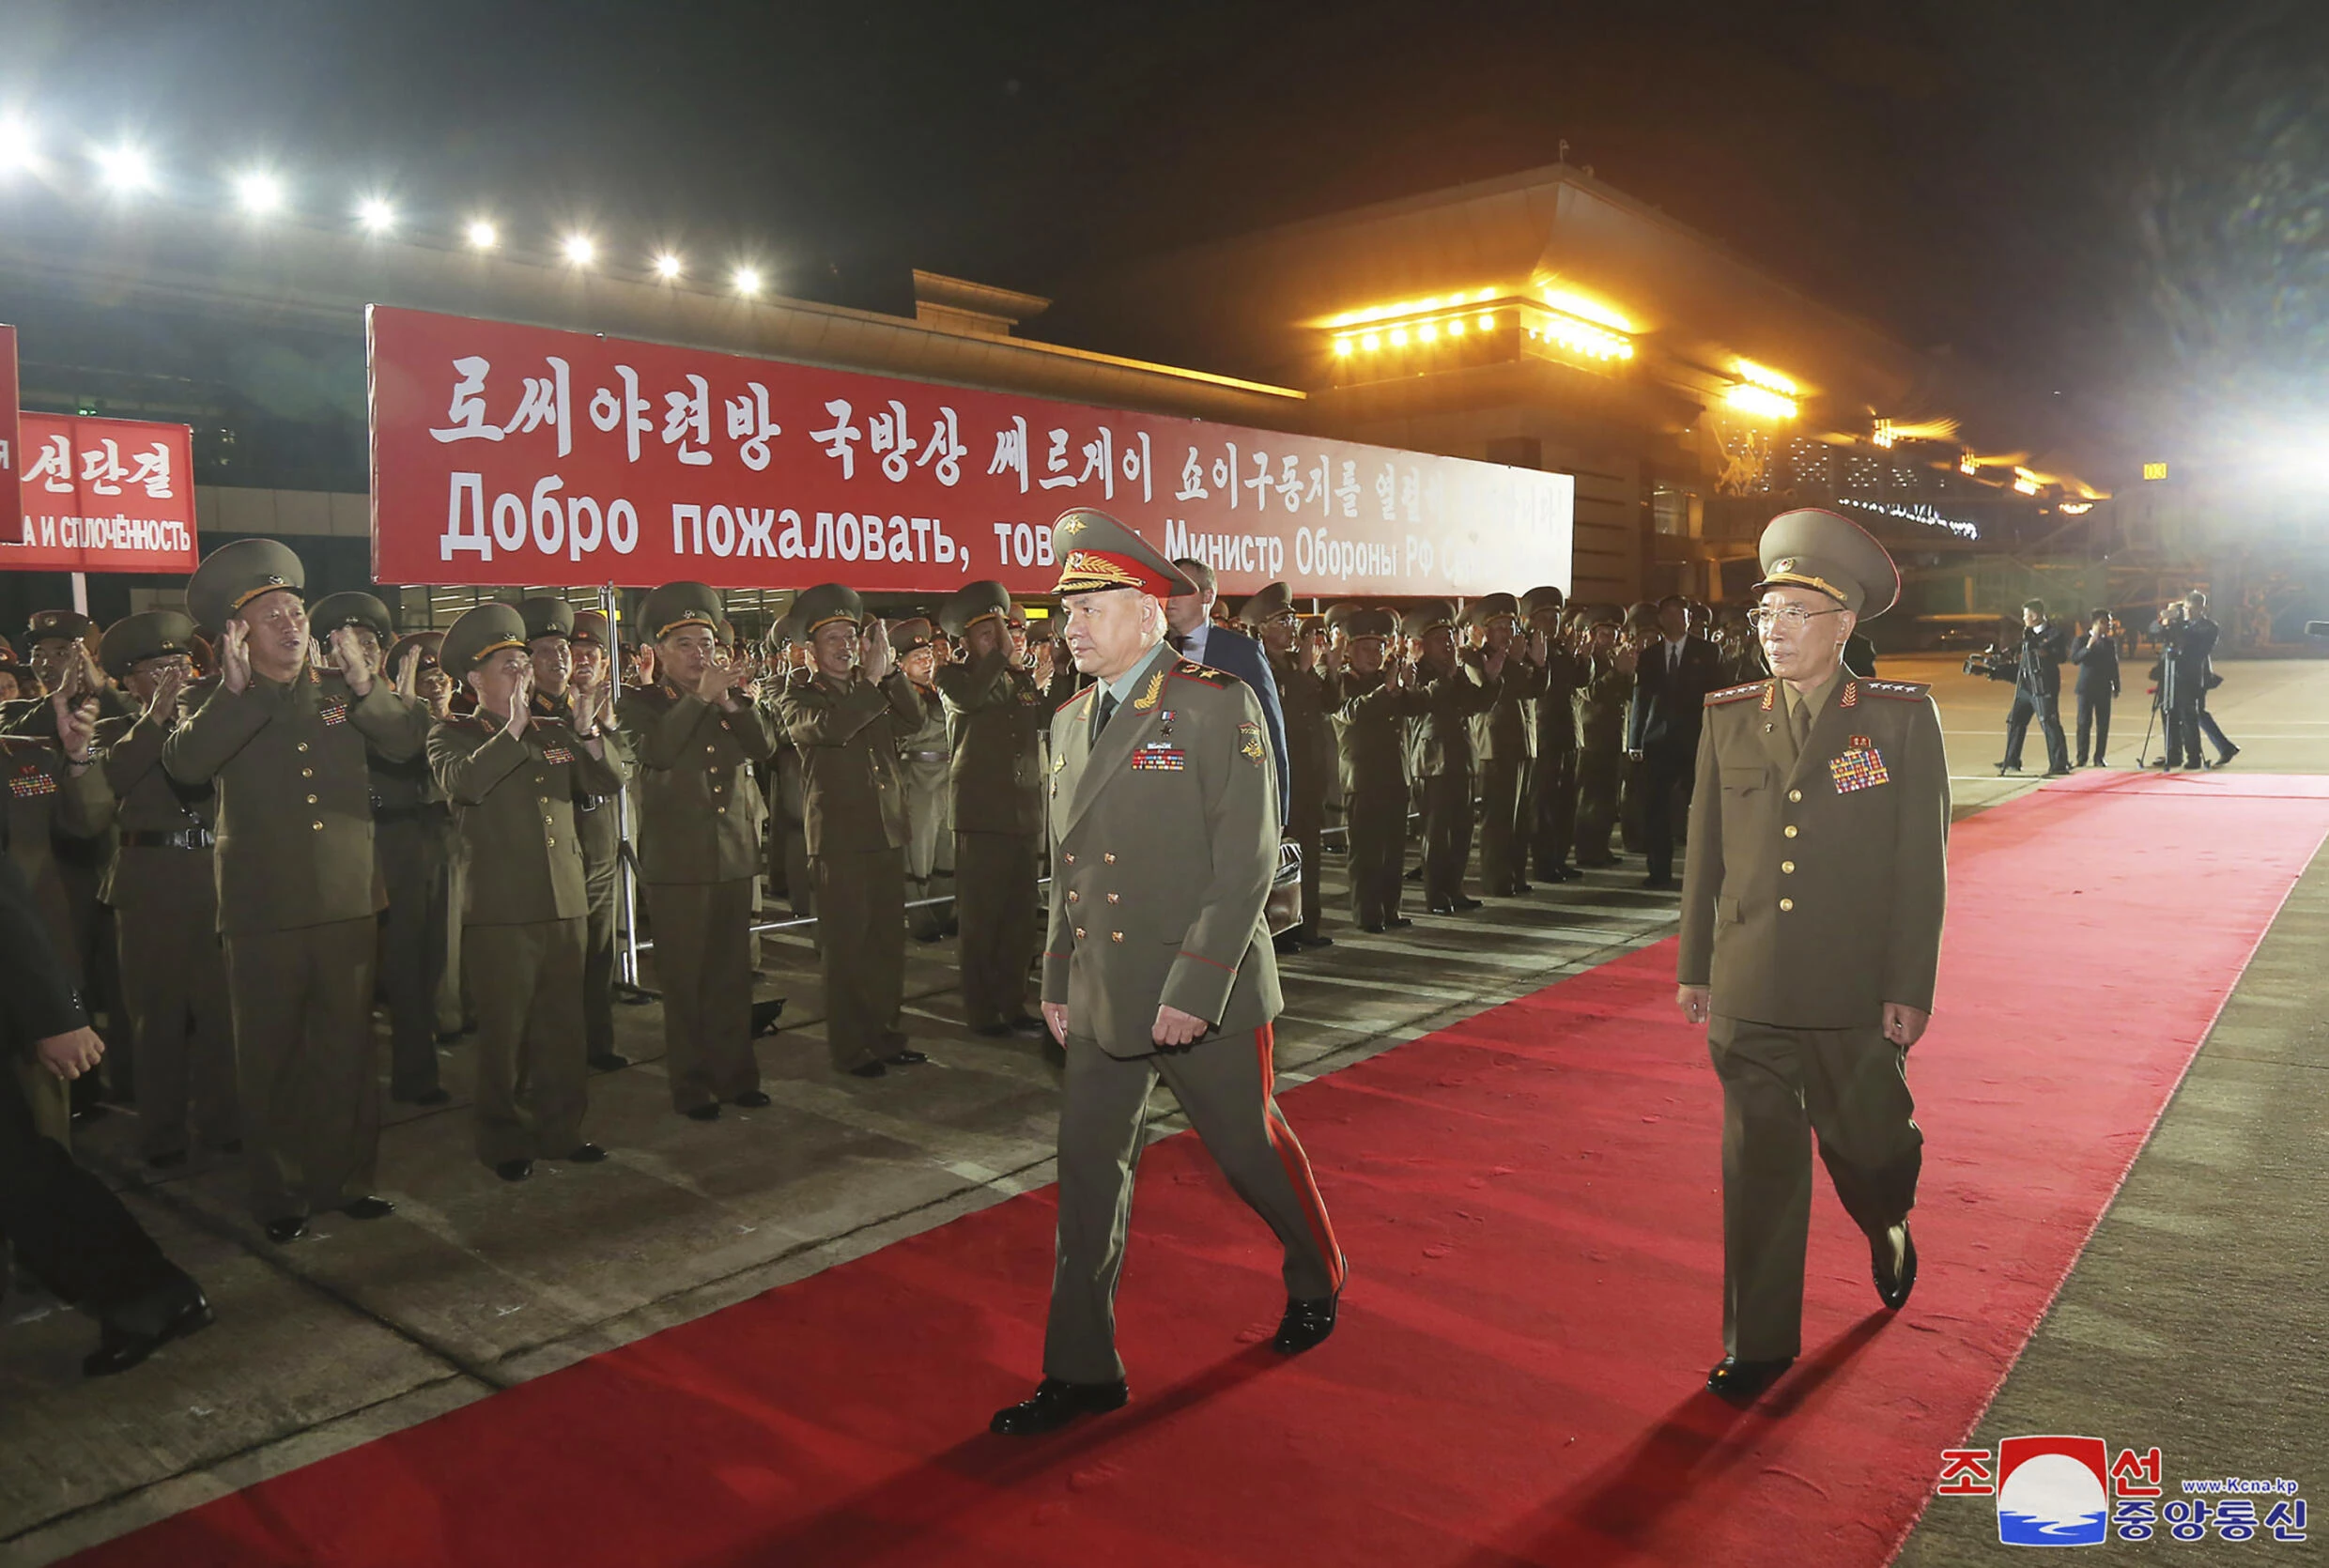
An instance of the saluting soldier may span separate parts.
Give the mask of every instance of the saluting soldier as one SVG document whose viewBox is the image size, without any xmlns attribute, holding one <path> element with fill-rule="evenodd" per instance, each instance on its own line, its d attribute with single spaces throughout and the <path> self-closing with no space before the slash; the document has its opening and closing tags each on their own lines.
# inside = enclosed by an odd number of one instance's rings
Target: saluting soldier
<svg viewBox="0 0 2329 1568">
<path fill-rule="evenodd" d="M 218 800 L 213 787 L 179 785 L 162 765 L 164 744 L 192 704 L 195 625 L 184 613 L 159 609 L 131 616 L 108 628 L 100 647 L 104 669 L 145 706 L 134 719 L 116 717 L 98 721 L 109 819 L 119 846 L 100 895 L 114 913 L 126 1007 L 137 1044 L 141 1154 L 156 1169 L 181 1165 L 194 1147 L 239 1153 L 240 1136 L 232 1017 L 221 939 L 214 856 Z"/>
<path fill-rule="evenodd" d="M 1423 784 L 1424 839 L 1423 876 L 1428 908 L 1435 914 L 1455 914 L 1480 908 L 1480 901 L 1464 895 L 1463 883 L 1472 849 L 1473 765 L 1471 720 L 1492 706 L 1500 688 L 1504 655 L 1491 653 L 1473 665 L 1457 656 L 1454 610 L 1445 601 L 1429 600 L 1408 611 L 1404 623 L 1415 683 L 1424 699 L 1424 709 L 1411 727 L 1410 747 L 1411 775 Z"/>
<path fill-rule="evenodd" d="M 1581 868 L 1602 868 L 1616 864 L 1611 849 L 1611 833 L 1617 821 L 1624 758 L 1624 731 L 1639 653 L 1631 643 L 1619 640 L 1620 617 L 1613 606 L 1595 609 L 1581 683 L 1574 696 L 1579 742 L 1576 864 Z"/>
<path fill-rule="evenodd" d="M 1113 517 L 1079 508 L 1054 524 L 1069 648 L 1078 669 L 1097 681 L 1055 715 L 1049 805 L 1054 869 L 1042 994 L 1045 1022 L 1068 1053 L 1059 1126 L 1057 1254 L 1041 1382 L 1030 1399 L 995 1413 L 993 1430 L 1020 1436 L 1053 1430 L 1081 1414 L 1118 1408 L 1129 1396 L 1115 1342 L 1115 1299 L 1148 1099 L 1161 1074 L 1234 1188 L 1279 1237 L 1288 1299 L 1273 1345 L 1283 1354 L 1308 1350 L 1332 1333 L 1347 1268 L 1302 1147 L 1273 1101 L 1272 1022 L 1282 1007 L 1274 954 L 1263 914 L 1280 842 L 1270 750 L 1257 697 L 1236 677 L 1177 656 L 1165 643 L 1164 598 L 1195 591 L 1168 561 Z"/>
<path fill-rule="evenodd" d="M 778 737 L 747 671 L 715 645 L 721 612 L 717 592 L 700 582 L 677 582 L 654 590 L 640 608 L 640 624 L 654 650 L 656 684 L 626 692 L 617 700 L 617 717 L 634 763 L 639 818 L 639 859 L 663 992 L 666 1067 L 675 1110 L 700 1122 L 717 1118 L 722 1099 L 748 1109 L 768 1105 L 752 1044 L 752 893 L 761 853 L 748 793 L 756 789 L 750 766 L 772 756 Z"/>
<path fill-rule="evenodd" d="M 1399 915 L 1409 792 L 1406 765 L 1408 723 L 1424 715 L 1427 705 L 1393 642 L 1398 628 L 1389 609 L 1357 607 L 1343 623 L 1347 631 L 1349 668 L 1342 679 L 1339 740 L 1346 787 L 1346 816 L 1353 917 L 1363 930 L 1373 932 L 1411 926 L 1412 921 Z"/>
<path fill-rule="evenodd" d="M 952 916 L 944 905 L 930 900 L 945 899 L 952 890 L 953 834 L 950 816 L 951 749 L 945 704 L 934 680 L 937 657 L 932 623 L 926 617 L 911 617 L 889 623 L 890 647 L 919 715 L 918 722 L 901 729 L 898 743 L 909 832 L 906 853 L 907 923 L 918 940 L 931 943 L 949 933 Z"/>
<path fill-rule="evenodd" d="M 278 1244 L 302 1235 L 310 1213 L 331 1207 L 358 1220 L 388 1215 L 393 1205 L 372 1193 L 380 1116 L 372 1018 L 378 914 L 386 903 L 376 861 L 368 753 L 406 761 L 424 746 L 423 716 L 374 675 L 352 629 L 334 633 L 329 671 L 311 656 L 301 560 L 280 542 L 254 538 L 226 545 L 204 560 L 188 583 L 188 606 L 197 623 L 220 627 L 220 682 L 201 706 L 163 741 L 163 767 L 188 788 L 217 785 L 220 826 L 215 859 L 237 1049 L 254 1214 Z"/>
<path fill-rule="evenodd" d="M 1535 877 L 1550 884 L 1576 880 L 1581 873 L 1568 864 L 1575 841 L 1578 803 L 1578 728 L 1574 699 L 1585 674 L 1582 663 L 1570 650 L 1564 636 L 1562 590 L 1549 585 L 1531 589 L 1518 604 L 1529 634 L 1524 653 L 1539 684 L 1534 707 L 1534 749 L 1527 800 L 1522 810 L 1523 831 L 1528 835 Z"/>
<path fill-rule="evenodd" d="M 615 686 L 610 669 L 610 635 L 606 616 L 599 610 L 576 610 L 566 600 L 548 595 L 526 598 L 517 607 L 524 621 L 532 679 L 532 711 L 540 717 L 555 719 L 578 731 L 613 732 Z M 620 792 L 597 793 L 585 788 L 574 796 L 575 836 L 580 844 L 588 905 L 581 992 L 587 1065 L 607 1072 L 630 1065 L 615 1049 L 612 1015 L 618 884 L 622 837 Z M 586 694 L 591 711 L 578 711 L 578 697 Z"/>
<path fill-rule="evenodd" d="M 1333 945 L 1333 939 L 1321 934 L 1319 884 L 1326 805 L 1336 762 L 1333 736 L 1325 716 L 1338 704 L 1339 680 L 1319 668 L 1315 645 L 1299 635 L 1301 622 L 1287 583 L 1272 582 L 1247 599 L 1239 616 L 1262 647 L 1276 689 L 1286 736 L 1288 767 L 1286 838 L 1297 845 L 1302 858 L 1302 923 L 1276 938 L 1279 952 Z"/>
<path fill-rule="evenodd" d="M 1780 1376 L 1798 1352 L 1811 1178 L 1807 1122 L 1843 1205 L 1869 1238 L 1875 1289 L 1888 1309 L 1907 1300 L 1919 1265 L 1908 1225 L 1922 1154 L 1904 1060 L 1929 1022 L 1943 921 L 1950 798 L 1938 713 L 1924 685 L 1856 678 L 1841 661 L 1855 626 L 1897 602 L 1899 575 L 1882 546 L 1843 516 L 1803 509 L 1777 516 L 1763 532 L 1756 628 L 1774 678 L 1707 696 L 1682 898 L 1678 1002 L 1687 1022 L 1705 1026 L 1724 1097 L 1725 1355 L 1707 1378 L 1710 1391 L 1748 1400 Z"/>
<path fill-rule="evenodd" d="M 803 758 L 805 836 L 816 894 L 830 1058 L 835 1068 L 867 1078 L 927 1060 L 901 1029 L 903 976 L 903 899 L 908 821 L 897 741 L 925 721 L 922 706 L 894 658 L 884 622 L 868 615 L 857 593 L 844 585 L 828 582 L 803 592 L 793 609 L 795 627 L 810 648 L 814 679 L 786 688 L 779 700 L 785 735 Z"/>
<path fill-rule="evenodd" d="M 620 736 L 601 724 L 607 715 L 600 667 L 568 686 L 574 718 L 535 710 L 529 621 L 511 606 L 488 602 L 463 613 L 445 633 L 441 662 L 478 697 L 471 714 L 434 724 L 427 743 L 432 770 L 453 807 L 467 856 L 462 937 L 478 1011 L 477 1158 L 507 1182 L 526 1179 L 537 1159 L 598 1163 L 607 1151 L 580 1136 L 587 1105 L 583 974 L 588 943 L 589 892 L 577 801 L 614 797 L 626 782 L 627 760 Z"/>
<path fill-rule="evenodd" d="M 1041 1034 L 1027 1003 L 1027 968 L 1037 950 L 1038 858 L 1043 821 L 1042 738 L 1051 714 L 1030 670 L 1014 656 L 1009 626 L 1012 600 L 1000 581 L 966 584 L 941 609 L 942 625 L 964 645 L 964 660 L 939 666 L 934 675 L 954 728 L 951 777 L 961 972 L 965 1022 L 976 1035 Z"/>
<path fill-rule="evenodd" d="M 1512 594 L 1500 592 L 1480 596 L 1468 607 L 1466 619 L 1479 644 L 1466 655 L 1466 662 L 1482 670 L 1490 657 L 1502 657 L 1503 664 L 1492 704 L 1473 722 L 1482 818 L 1481 877 L 1484 891 L 1491 896 L 1517 896 L 1533 890 L 1525 876 L 1530 838 L 1523 815 L 1535 753 L 1530 706 L 1544 690 L 1543 670 L 1524 658 L 1525 644 L 1519 640 L 1519 605 Z"/>
</svg>

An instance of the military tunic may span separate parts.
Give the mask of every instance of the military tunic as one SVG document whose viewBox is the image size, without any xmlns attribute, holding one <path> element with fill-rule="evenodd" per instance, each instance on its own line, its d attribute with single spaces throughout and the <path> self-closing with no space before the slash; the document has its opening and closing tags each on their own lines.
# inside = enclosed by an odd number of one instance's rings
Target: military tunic
<svg viewBox="0 0 2329 1568">
<path fill-rule="evenodd" d="M 1587 657 L 1584 679 L 1575 697 L 1579 741 L 1576 862 L 1579 867 L 1606 867 L 1614 863 L 1610 835 L 1616 822 L 1623 769 L 1623 733 L 1634 675 L 1617 667 L 1612 654 Z"/>
<path fill-rule="evenodd" d="M 387 905 L 375 855 L 369 752 L 398 761 L 418 755 L 425 741 L 421 712 L 378 679 L 358 699 L 341 675 L 308 667 L 281 684 L 254 672 L 243 693 L 221 685 L 163 741 L 162 766 L 183 787 L 217 787 L 219 829 L 214 856 L 233 1014 L 253 1213 L 262 1223 L 296 1218 L 367 1197 L 373 1185 L 379 1123 L 378 1064 L 371 1023 L 378 914 Z"/>
<path fill-rule="evenodd" d="M 1327 716 L 1338 703 L 1339 678 L 1319 669 L 1303 669 L 1295 652 L 1265 653 L 1277 686 L 1287 740 L 1288 762 L 1287 839 L 1298 845 L 1302 858 L 1302 921 L 1295 933 L 1304 942 L 1319 937 L 1321 904 L 1319 890 L 1326 807 L 1337 765 L 1334 740 Z"/>
<path fill-rule="evenodd" d="M 1406 726 L 1425 712 L 1427 698 L 1411 684 L 1391 688 L 1382 673 L 1344 675 L 1338 742 L 1346 782 L 1350 874 L 1354 921 L 1365 930 L 1380 931 L 1399 915 L 1409 795 L 1406 769 Z"/>
<path fill-rule="evenodd" d="M 909 924 L 917 937 L 927 942 L 944 934 L 950 911 L 931 899 L 943 899 L 953 890 L 953 830 L 951 821 L 951 752 L 945 704 L 937 688 L 915 685 L 909 679 L 908 687 L 920 715 L 919 723 L 899 726 L 898 747 L 909 832 L 906 858 L 907 897 Z"/>
<path fill-rule="evenodd" d="M 787 687 L 779 699 L 785 736 L 800 752 L 804 769 L 805 833 L 817 898 L 820 956 L 826 997 L 828 1047 L 833 1067 L 849 1071 L 904 1050 L 907 1038 L 899 1026 L 902 1001 L 904 855 L 910 831 L 896 738 L 924 723 L 924 706 L 903 671 L 895 669 L 878 684 L 855 677 L 843 684 L 821 678 Z"/>
<path fill-rule="evenodd" d="M 427 749 L 436 782 L 451 804 L 467 859 L 462 917 L 465 958 L 478 1014 L 475 1152 L 483 1164 L 566 1157 L 582 1143 L 587 1049 L 583 987 L 592 903 L 580 801 L 612 799 L 625 784 L 629 761 L 619 733 L 599 731 L 603 758 L 594 758 L 563 717 L 533 716 L 521 735 L 510 737 L 504 722 L 483 711 L 433 725 Z"/>
<path fill-rule="evenodd" d="M 1424 706 L 1411 729 L 1410 774 L 1422 784 L 1425 842 L 1423 874 L 1427 903 L 1434 912 L 1446 913 L 1460 907 L 1473 838 L 1473 756 L 1470 721 L 1494 704 L 1500 686 L 1460 658 L 1443 673 L 1427 676 L 1419 667 L 1414 672 Z"/>
<path fill-rule="evenodd" d="M 440 1088 L 435 1037 L 456 1033 L 468 1015 L 457 976 L 458 926 L 452 910 L 459 853 L 447 801 L 432 776 L 426 755 L 399 760 L 375 754 L 370 762 L 376 853 L 389 905 L 381 917 L 380 961 L 391 1024 L 391 1096 L 410 1102 Z M 425 702 L 399 696 L 425 734 L 432 719 Z"/>
<path fill-rule="evenodd" d="M 1054 715 L 1048 809 L 1054 869 L 1042 997 L 1067 1009 L 1067 1069 L 1059 1124 L 1057 1256 L 1044 1358 L 1047 1376 L 1097 1384 L 1124 1376 L 1114 1341 L 1114 1307 L 1147 1101 L 1161 1074 L 1236 1191 L 1271 1226 L 1285 1249 L 1284 1279 L 1289 1297 L 1314 1300 L 1338 1292 L 1346 1267 L 1304 1154 L 1273 1100 L 1272 1022 L 1282 1007 L 1272 945 L 1263 916 L 1279 839 L 1270 748 L 1257 699 L 1235 677 L 1177 657 L 1160 645 L 1130 675 L 1130 696 L 1093 738 L 1100 688 L 1082 691 Z M 1189 1047 L 1161 1052 L 1152 1035 L 1161 1004 L 1210 1022 L 1212 1027 Z"/>
<path fill-rule="evenodd" d="M 941 665 L 935 676 L 954 730 L 950 779 L 964 1022 L 975 1030 L 999 1028 L 1028 1017 L 1027 968 L 1038 948 L 1037 908 L 1039 847 L 1044 819 L 1043 741 L 1049 712 L 1030 672 L 1011 660 L 1008 645 L 973 663 Z"/>
<path fill-rule="evenodd" d="M 1770 680 L 1712 693 L 1706 702 L 1681 902 L 1680 984 L 1711 988 L 1710 1052 L 1724 1089 L 1725 1349 L 1743 1360 L 1774 1360 L 1797 1355 L 1810 1191 L 1808 1122 L 1844 1208 L 1872 1238 L 1905 1220 L 1914 1200 L 1922 1141 L 1903 1071 L 1905 1052 L 1882 1033 L 1885 1003 L 1931 1011 L 1944 909 L 1950 796 L 1937 711 L 1923 685 L 1864 680 L 1841 672 L 1810 697 L 1809 735 L 1797 747 L 1784 684 Z"/>
<path fill-rule="evenodd" d="M 1492 896 L 1515 896 L 1522 890 L 1530 839 L 1522 818 L 1535 750 L 1530 706 L 1544 691 L 1543 671 L 1522 658 L 1518 638 L 1508 652 L 1492 705 L 1473 719 L 1473 744 L 1478 765 L 1482 822 L 1480 856 L 1483 891 Z"/>
<path fill-rule="evenodd" d="M 666 1067 L 675 1110 L 685 1113 L 758 1090 L 760 1073 L 751 1044 L 752 961 L 751 899 L 760 853 L 748 792 L 757 789 L 749 769 L 773 755 L 778 738 L 766 714 L 739 698 L 736 712 L 659 683 L 626 692 L 618 699 L 617 719 L 636 768 L 632 785 L 638 804 L 640 865 L 663 992 Z"/>
<path fill-rule="evenodd" d="M 7 833 L 8 855 L 23 875 L 74 992 L 81 992 L 87 977 L 75 939 L 81 926 L 68 875 L 56 850 L 60 842 L 74 842 L 102 832 L 110 803 L 100 768 L 75 769 L 54 741 L 19 735 L 0 738 L 0 766 L 5 768 L 8 790 Z M 25 1056 L 12 1062 L 40 1132 L 69 1147 L 69 1087 Z"/>
<path fill-rule="evenodd" d="M 602 794 L 584 790 L 574 796 L 575 834 L 581 847 L 588 906 L 581 1000 L 587 1059 L 595 1060 L 614 1055 L 613 989 L 616 972 L 616 945 L 624 800 L 619 791 Z M 572 727 L 570 697 L 552 697 L 537 692 L 532 699 L 535 715 Z M 628 776 L 628 757 L 625 750 L 623 775 Z"/>
<path fill-rule="evenodd" d="M 1585 676 L 1584 663 L 1567 649 L 1557 644 L 1549 647 L 1545 663 L 1535 673 L 1539 690 L 1534 705 L 1534 758 L 1526 813 L 1535 871 L 1541 880 L 1561 880 L 1573 851 L 1579 805 L 1579 737 L 1575 697 Z"/>
</svg>

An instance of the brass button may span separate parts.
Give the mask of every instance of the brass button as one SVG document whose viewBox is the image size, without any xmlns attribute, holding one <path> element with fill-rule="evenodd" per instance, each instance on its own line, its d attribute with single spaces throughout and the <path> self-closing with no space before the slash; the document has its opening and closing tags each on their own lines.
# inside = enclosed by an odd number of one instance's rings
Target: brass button
<svg viewBox="0 0 2329 1568">
<path fill-rule="evenodd" d="M 1064 853 L 1063 857 L 1065 863 L 1072 865 L 1075 862 L 1075 854 L 1072 853 Z"/>
<path fill-rule="evenodd" d="M 555 846 L 557 841 L 553 836 L 547 838 L 547 844 L 551 847 Z"/>
<path fill-rule="evenodd" d="M 1075 929 L 1075 937 L 1080 940 L 1086 937 L 1086 931 L 1084 928 L 1079 927 Z"/>
<path fill-rule="evenodd" d="M 720 806 L 717 809 L 717 814 L 723 815 L 727 814 L 728 808 L 724 806 Z"/>
<path fill-rule="evenodd" d="M 301 776 L 307 778 L 311 778 L 315 776 L 312 767 L 301 768 Z"/>
<path fill-rule="evenodd" d="M 306 796 L 306 803 L 312 806 L 318 803 L 318 795 L 311 793 Z"/>
<path fill-rule="evenodd" d="M 1116 943 L 1120 944 L 1124 941 L 1124 934 L 1121 930 L 1111 931 L 1111 940 Z"/>
<path fill-rule="evenodd" d="M 538 803 L 546 806 L 549 804 L 549 797 L 547 795 L 538 796 Z"/>
<path fill-rule="evenodd" d="M 1784 837 L 1791 838 L 1797 837 L 1798 829 L 1795 824 L 1789 824 L 1783 828 Z"/>
<path fill-rule="evenodd" d="M 1800 790 L 1791 790 L 1788 794 L 1788 798 L 1791 803 L 1800 803 L 1803 797 Z"/>
<path fill-rule="evenodd" d="M 1103 863 L 1110 865 L 1116 864 L 1117 860 L 1117 855 L 1113 853 L 1107 853 L 1103 854 Z"/>
<path fill-rule="evenodd" d="M 707 755 L 716 754 L 717 746 L 708 743 L 705 748 Z"/>
<path fill-rule="evenodd" d="M 1116 904 L 1120 902 L 1120 895 L 1117 893 L 1111 892 L 1106 895 L 1107 901 L 1112 904 Z"/>
<path fill-rule="evenodd" d="M 1783 874 L 1793 874 L 1796 869 L 1796 864 L 1791 860 L 1781 862 L 1781 869 Z"/>
<path fill-rule="evenodd" d="M 1781 912 L 1791 912 L 1794 907 L 1793 899 L 1781 899 L 1779 907 Z"/>
<path fill-rule="evenodd" d="M 303 741 L 297 744 L 297 751 L 301 753 L 306 753 L 310 748 L 309 743 Z"/>
<path fill-rule="evenodd" d="M 323 830 L 325 824 L 320 821 L 316 821 L 311 823 L 312 830 L 319 832 Z"/>
<path fill-rule="evenodd" d="M 1068 901 L 1072 904 L 1080 901 L 1080 892 L 1073 890 L 1070 890 L 1067 896 Z"/>
</svg>

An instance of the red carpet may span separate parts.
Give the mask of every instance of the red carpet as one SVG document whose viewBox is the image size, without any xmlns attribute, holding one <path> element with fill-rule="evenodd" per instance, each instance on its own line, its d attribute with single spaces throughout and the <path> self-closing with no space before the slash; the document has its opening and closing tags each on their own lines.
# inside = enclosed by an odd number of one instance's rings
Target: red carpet
<svg viewBox="0 0 2329 1568">
<path fill-rule="evenodd" d="M 1939 1018 L 1909 1067 L 1928 1138 L 1916 1300 L 1895 1320 L 1875 1312 L 1863 1245 L 1823 1186 L 1815 1210 L 1804 1363 L 1766 1404 L 1742 1415 L 1694 1391 L 1719 1349 L 1718 1090 L 1700 1038 L 1673 1015 L 1670 944 L 1567 981 L 1286 1095 L 1355 1268 L 1338 1336 L 1312 1356 L 1283 1364 L 1261 1345 L 1281 1303 L 1267 1237 L 1185 1137 L 1148 1155 L 1121 1309 L 1134 1406 L 1035 1444 L 984 1436 L 987 1413 L 1026 1391 L 1038 1366 L 1052 1207 L 1037 1192 L 152 1527 L 85 1555 L 86 1563 L 206 1564 L 1870 1564 L 1885 1562 L 1928 1496 L 1939 1453 L 1972 1425 L 2058 1286 L 2287 892 L 2329 828 L 2329 779 L 2084 776 L 1960 824 Z"/>
</svg>

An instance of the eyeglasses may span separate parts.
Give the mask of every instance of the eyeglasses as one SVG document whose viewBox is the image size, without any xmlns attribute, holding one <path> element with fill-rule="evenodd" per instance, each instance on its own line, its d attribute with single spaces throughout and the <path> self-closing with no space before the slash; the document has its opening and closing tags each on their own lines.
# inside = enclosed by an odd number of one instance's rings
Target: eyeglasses
<svg viewBox="0 0 2329 1568">
<path fill-rule="evenodd" d="M 1812 618 L 1845 613 L 1842 608 L 1810 612 L 1795 606 L 1784 606 L 1775 610 L 1759 607 L 1750 610 L 1747 616 L 1748 623 L 1759 634 L 1777 624 L 1791 633 L 1801 633 Z"/>
</svg>

